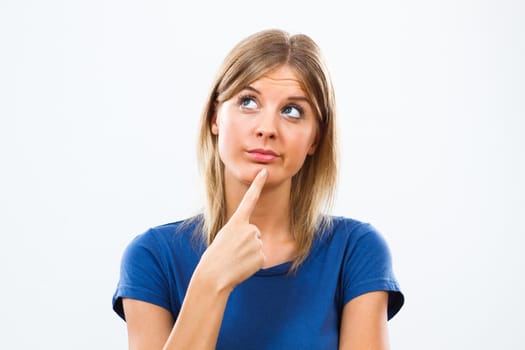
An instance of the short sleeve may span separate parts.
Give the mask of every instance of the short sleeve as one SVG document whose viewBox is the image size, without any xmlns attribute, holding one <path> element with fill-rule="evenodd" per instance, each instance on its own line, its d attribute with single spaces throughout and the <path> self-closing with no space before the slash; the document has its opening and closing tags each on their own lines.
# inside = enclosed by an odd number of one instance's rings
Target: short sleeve
<svg viewBox="0 0 525 350">
<path fill-rule="evenodd" d="M 357 296 L 370 292 L 377 291 L 389 291 L 388 312 L 389 321 L 401 308 L 404 302 L 404 298 L 393 272 L 391 254 L 388 246 L 385 240 L 377 230 L 371 224 L 363 224 L 357 229 L 362 231 L 359 233 L 357 241 L 350 247 L 346 253 L 343 269 L 343 301 L 344 305 Z"/>
<path fill-rule="evenodd" d="M 162 264 L 160 244 L 154 234 L 154 230 L 150 230 L 138 236 L 129 244 L 124 252 L 121 263 L 120 272 L 120 278 L 113 299 L 113 310 L 125 321 L 125 317 L 122 302 L 122 298 L 131 298 L 151 303 L 170 310 L 170 301 L 168 284 L 165 271 Z"/>
</svg>

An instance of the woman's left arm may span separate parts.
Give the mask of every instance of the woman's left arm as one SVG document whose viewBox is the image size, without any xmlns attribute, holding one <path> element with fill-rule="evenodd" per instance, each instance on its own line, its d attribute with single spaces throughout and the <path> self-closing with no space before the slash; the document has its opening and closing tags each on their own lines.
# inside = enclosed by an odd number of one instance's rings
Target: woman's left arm
<svg viewBox="0 0 525 350">
<path fill-rule="evenodd" d="M 387 322 L 388 292 L 384 291 L 368 292 L 351 300 L 344 306 L 341 325 L 340 334 L 339 350 L 389 350 L 389 344 Z"/>
</svg>

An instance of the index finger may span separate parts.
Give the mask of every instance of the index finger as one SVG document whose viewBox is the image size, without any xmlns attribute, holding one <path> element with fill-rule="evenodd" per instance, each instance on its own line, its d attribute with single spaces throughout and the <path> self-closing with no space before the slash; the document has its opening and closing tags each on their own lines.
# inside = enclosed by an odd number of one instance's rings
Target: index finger
<svg viewBox="0 0 525 350">
<path fill-rule="evenodd" d="M 256 176 L 249 187 L 235 212 L 232 217 L 238 219 L 248 222 L 253 211 L 259 198 L 261 192 L 267 178 L 268 170 L 263 168 Z"/>
</svg>

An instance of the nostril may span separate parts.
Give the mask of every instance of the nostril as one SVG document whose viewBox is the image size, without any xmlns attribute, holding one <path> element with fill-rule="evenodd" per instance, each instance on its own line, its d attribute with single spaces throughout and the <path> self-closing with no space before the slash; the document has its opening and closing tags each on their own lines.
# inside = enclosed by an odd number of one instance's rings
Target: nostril
<svg viewBox="0 0 525 350">
<path fill-rule="evenodd" d="M 276 137 L 276 133 L 275 131 L 265 130 L 261 128 L 262 129 L 257 130 L 256 133 L 256 137 L 261 138 L 275 139 Z"/>
</svg>

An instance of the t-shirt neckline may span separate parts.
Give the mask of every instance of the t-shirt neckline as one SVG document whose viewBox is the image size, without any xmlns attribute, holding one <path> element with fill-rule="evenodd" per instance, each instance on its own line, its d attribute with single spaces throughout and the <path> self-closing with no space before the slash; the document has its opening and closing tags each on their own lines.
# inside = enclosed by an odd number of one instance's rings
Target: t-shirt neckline
<svg viewBox="0 0 525 350">
<path fill-rule="evenodd" d="M 261 269 L 254 274 L 254 276 L 270 276 L 281 275 L 286 274 L 289 270 L 293 262 L 289 261 L 274 266 L 268 267 L 270 268 Z"/>
</svg>

